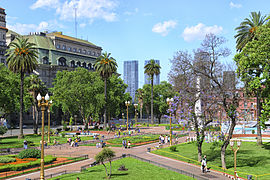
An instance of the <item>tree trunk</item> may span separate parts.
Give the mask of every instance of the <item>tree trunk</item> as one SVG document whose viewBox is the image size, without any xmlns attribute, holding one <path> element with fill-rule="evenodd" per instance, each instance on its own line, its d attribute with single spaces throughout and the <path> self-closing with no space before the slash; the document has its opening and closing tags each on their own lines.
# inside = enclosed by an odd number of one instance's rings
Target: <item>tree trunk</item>
<svg viewBox="0 0 270 180">
<path fill-rule="evenodd" d="M 154 119 L 153 106 L 153 76 L 152 74 L 151 81 L 151 123 L 154 124 Z"/>
<path fill-rule="evenodd" d="M 105 168 L 106 177 L 108 177 L 107 169 L 104 163 L 102 161 L 102 164 Z"/>
<path fill-rule="evenodd" d="M 109 161 L 110 165 L 110 170 L 109 179 L 111 176 L 111 168 L 112 170 L 111 165 L 111 161 Z"/>
<path fill-rule="evenodd" d="M 261 109 L 261 103 L 260 99 L 261 100 L 257 91 L 257 98 L 256 96 L 257 106 L 257 145 L 262 145 L 262 140 L 261 127 L 260 123 Z"/>
<path fill-rule="evenodd" d="M 105 98 L 104 113 L 104 126 L 103 126 L 106 130 L 107 124 L 107 115 L 106 117 L 107 109 L 107 78 L 105 78 L 104 81 L 105 85 L 104 83 L 104 90 Z"/>
<path fill-rule="evenodd" d="M 35 122 L 36 126 L 34 132 L 36 134 L 38 134 L 39 118 L 39 113 L 37 105 L 33 106 L 35 107 L 35 113 L 36 117 L 35 118 Z"/>
<path fill-rule="evenodd" d="M 20 125 L 19 123 L 20 130 L 20 134 L 18 136 L 19 139 L 23 138 L 23 114 L 24 104 L 23 100 L 24 86 L 24 74 L 22 71 L 20 74 L 21 83 L 20 86 L 21 86 L 20 89 Z"/>
<path fill-rule="evenodd" d="M 141 105 L 140 112 L 140 120 L 142 124 L 142 107 Z"/>
<path fill-rule="evenodd" d="M 234 118 L 232 119 L 231 117 L 231 123 L 228 136 L 226 137 L 228 138 L 225 138 L 224 142 L 221 147 L 221 156 L 222 168 L 226 169 L 226 149 L 229 144 L 231 137 L 232 139 L 232 133 L 233 135 L 234 128 L 236 124 L 236 120 Z"/>
</svg>

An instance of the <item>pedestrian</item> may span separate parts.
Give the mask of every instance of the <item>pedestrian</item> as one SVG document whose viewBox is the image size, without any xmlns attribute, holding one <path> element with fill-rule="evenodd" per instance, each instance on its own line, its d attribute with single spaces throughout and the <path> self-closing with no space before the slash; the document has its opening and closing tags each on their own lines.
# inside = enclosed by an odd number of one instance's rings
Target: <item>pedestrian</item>
<svg viewBox="0 0 270 180">
<path fill-rule="evenodd" d="M 118 135 L 120 138 L 121 133 L 119 128 Z"/>
<path fill-rule="evenodd" d="M 27 149 L 27 141 L 25 139 L 23 145 L 24 143 L 24 149 Z"/>
<path fill-rule="evenodd" d="M 131 136 L 131 131 L 129 129 L 129 136 Z"/>
<path fill-rule="evenodd" d="M 203 173 L 206 173 L 207 171 L 207 164 L 206 155 L 205 155 L 201 162 L 201 168 Z"/>
<path fill-rule="evenodd" d="M 76 180 L 80 180 L 79 176 L 78 178 L 77 176 Z"/>
<path fill-rule="evenodd" d="M 129 149 L 131 147 L 131 143 L 132 142 L 128 141 L 128 145 L 127 145 Z"/>
<path fill-rule="evenodd" d="M 164 144 L 164 138 L 165 137 L 161 136 L 161 143 Z"/>
<path fill-rule="evenodd" d="M 165 144 L 169 143 L 168 142 L 168 136 L 166 134 L 165 139 Z"/>
</svg>

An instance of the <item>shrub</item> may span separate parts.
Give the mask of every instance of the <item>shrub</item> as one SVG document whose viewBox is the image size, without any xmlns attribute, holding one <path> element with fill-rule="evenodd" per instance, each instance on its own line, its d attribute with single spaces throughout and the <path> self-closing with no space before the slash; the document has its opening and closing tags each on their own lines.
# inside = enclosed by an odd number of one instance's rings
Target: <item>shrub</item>
<svg viewBox="0 0 270 180">
<path fill-rule="evenodd" d="M 178 151 L 176 150 L 176 146 L 170 146 L 170 150 L 174 152 Z"/>
<path fill-rule="evenodd" d="M 8 128 L 4 126 L 0 126 L 0 135 L 2 135 L 6 133 L 8 129 L 6 129 Z"/>
<path fill-rule="evenodd" d="M 255 134 L 255 130 L 252 130 L 252 134 Z"/>
<path fill-rule="evenodd" d="M 17 160 L 14 158 L 5 156 L 1 156 L 3 157 L 0 157 L 0 163 L 7 163 L 14 162 Z"/>
<path fill-rule="evenodd" d="M 41 151 L 37 149 L 26 149 L 22 151 L 18 154 L 18 158 L 22 159 L 25 158 L 40 158 L 41 156 Z"/>
</svg>

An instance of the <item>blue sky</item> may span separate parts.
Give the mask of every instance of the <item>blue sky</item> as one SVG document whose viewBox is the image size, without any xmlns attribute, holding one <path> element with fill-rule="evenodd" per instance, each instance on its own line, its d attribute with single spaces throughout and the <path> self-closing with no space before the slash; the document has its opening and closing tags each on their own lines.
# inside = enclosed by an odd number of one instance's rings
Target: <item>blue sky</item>
<svg viewBox="0 0 270 180">
<path fill-rule="evenodd" d="M 87 39 L 91 42 L 103 48 L 103 51 L 111 52 L 113 57 L 118 61 L 118 73 L 123 74 L 123 61 L 128 60 L 139 60 L 139 83 L 141 87 L 144 82 L 143 68 L 145 59 L 159 59 L 161 62 L 161 81 L 166 80 L 171 66 L 170 61 L 173 57 L 174 53 L 179 50 L 187 50 L 191 52 L 194 49 L 198 48 L 206 33 L 212 33 L 223 36 L 228 40 L 225 45 L 232 51 L 232 55 L 223 61 L 231 62 L 235 52 L 235 28 L 253 11 L 260 11 L 264 14 L 269 14 L 270 0 L 166 0 L 168 1 L 160 0 L 0 0 L 0 7 L 6 9 L 7 19 L 7 27 L 21 34 L 27 34 L 31 32 L 48 30 L 51 31 L 62 31 L 65 35 L 75 36 L 74 7 L 77 9 L 77 38 Z"/>
</svg>

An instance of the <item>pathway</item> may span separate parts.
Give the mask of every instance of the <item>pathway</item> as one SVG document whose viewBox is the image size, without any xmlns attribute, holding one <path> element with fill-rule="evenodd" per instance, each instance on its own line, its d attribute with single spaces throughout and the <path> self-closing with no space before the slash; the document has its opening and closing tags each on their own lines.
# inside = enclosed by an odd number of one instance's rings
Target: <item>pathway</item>
<svg viewBox="0 0 270 180">
<path fill-rule="evenodd" d="M 147 152 L 147 147 L 153 147 L 158 145 L 158 143 L 151 144 L 140 146 L 129 149 L 125 149 L 121 147 L 113 147 L 113 149 L 116 153 L 116 156 L 120 156 L 123 154 L 132 154 L 145 159 L 149 160 L 178 169 L 183 170 L 187 172 L 195 174 L 200 177 L 208 179 L 217 180 L 225 180 L 230 179 L 220 173 L 215 171 L 210 171 L 212 172 L 206 174 L 202 173 L 199 166 L 194 165 L 184 162 L 164 157 L 160 156 Z M 63 155 L 67 156 L 68 155 L 77 156 L 87 154 L 89 157 L 89 159 L 57 167 L 45 170 L 45 175 L 56 173 L 66 170 L 67 171 L 80 171 L 80 167 L 94 162 L 94 156 L 103 149 L 101 149 L 91 146 L 70 147 L 68 146 L 57 146 L 59 147 L 50 148 L 45 150 L 45 154 Z M 32 179 L 40 177 L 40 172 L 34 172 L 32 173 L 12 178 L 9 179 L 14 180 L 25 180 L 27 177 Z M 151 129 L 156 132 L 161 130 L 159 127 Z M 184 142 L 186 137 L 179 138 L 179 142 Z"/>
</svg>

